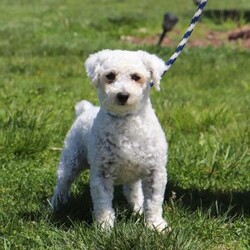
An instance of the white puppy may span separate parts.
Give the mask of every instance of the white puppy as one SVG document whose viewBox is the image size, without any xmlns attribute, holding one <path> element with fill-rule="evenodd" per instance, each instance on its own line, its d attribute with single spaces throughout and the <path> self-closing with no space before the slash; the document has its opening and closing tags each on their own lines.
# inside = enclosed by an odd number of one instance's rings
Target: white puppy
<svg viewBox="0 0 250 250">
<path fill-rule="evenodd" d="M 89 56 L 86 62 L 87 73 L 98 90 L 100 107 L 96 107 L 84 100 L 76 105 L 76 111 L 77 117 L 66 137 L 62 154 L 57 173 L 57 184 L 52 201 L 53 209 L 58 209 L 60 204 L 64 204 L 68 201 L 71 185 L 81 171 L 90 167 L 90 187 L 93 203 L 95 220 L 102 228 L 107 229 L 114 226 L 115 215 L 112 205 L 114 185 L 120 184 L 124 185 L 124 194 L 133 210 L 140 213 L 144 212 L 145 222 L 148 227 L 161 231 L 167 228 L 167 224 L 162 215 L 162 206 L 167 178 L 166 170 L 167 156 L 167 144 L 164 133 L 153 110 L 149 97 L 150 89 L 150 84 L 153 80 L 154 87 L 159 90 L 160 79 L 166 68 L 164 61 L 156 56 L 143 51 L 104 50 Z"/>
</svg>

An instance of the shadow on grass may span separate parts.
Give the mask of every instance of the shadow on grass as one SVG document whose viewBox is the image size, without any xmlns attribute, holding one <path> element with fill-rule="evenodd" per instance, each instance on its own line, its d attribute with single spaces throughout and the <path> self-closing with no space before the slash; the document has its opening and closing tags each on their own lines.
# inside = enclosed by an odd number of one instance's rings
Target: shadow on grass
<svg viewBox="0 0 250 250">
<path fill-rule="evenodd" d="M 38 222 L 39 221 L 44 220 L 48 221 L 53 224 L 53 226 L 59 227 L 66 228 L 66 229 L 72 227 L 75 222 L 82 222 L 88 225 L 92 224 L 92 214 L 91 210 L 92 210 L 90 194 L 88 185 L 86 185 L 82 194 L 76 197 L 72 197 L 69 202 L 65 205 L 61 207 L 59 211 L 54 212 L 45 194 L 41 199 L 43 201 L 40 208 L 30 211 L 25 211 L 23 210 L 17 214 L 23 220 L 30 221 L 34 221 Z"/>
<path fill-rule="evenodd" d="M 225 213 L 230 219 L 230 217 L 234 219 L 243 215 L 246 216 L 250 216 L 250 191 L 242 192 L 213 192 L 208 190 L 188 189 L 184 189 L 170 182 L 169 182 L 166 189 L 165 198 L 165 202 L 170 203 L 170 201 L 173 197 L 173 191 L 175 195 L 174 201 L 179 203 L 190 211 L 195 211 L 198 209 L 206 213 L 210 209 L 210 215 L 217 216 L 223 216 Z M 54 226 L 66 229 L 72 227 L 76 223 L 83 222 L 86 226 L 90 226 L 93 223 L 92 204 L 90 193 L 90 189 L 88 184 L 84 184 L 81 193 L 76 195 L 71 198 L 67 205 L 63 206 L 58 212 L 51 212 L 51 214 L 47 215 L 48 219 Z M 114 208 L 116 209 L 120 207 L 125 212 L 125 216 L 129 219 L 131 215 L 128 205 L 122 193 L 122 187 L 115 188 L 114 201 Z M 36 212 L 26 212 L 18 215 L 24 219 L 30 221 L 38 221 L 45 216 L 38 211 Z M 118 214 L 118 221 L 119 219 L 119 212 Z M 122 216 L 124 216 L 123 212 Z"/>
<path fill-rule="evenodd" d="M 168 202 L 171 198 L 174 192 L 176 200 L 180 200 L 183 205 L 192 211 L 199 209 L 205 211 L 212 208 L 212 214 L 216 216 L 225 214 L 226 213 L 230 216 L 234 217 L 243 215 L 246 216 L 250 216 L 250 191 L 240 192 L 221 192 L 219 191 L 215 192 L 208 190 L 188 189 L 184 189 L 170 182 L 169 182 L 166 189 L 165 200 Z"/>
<path fill-rule="evenodd" d="M 74 222 L 79 222 L 79 221 L 83 222 L 87 225 L 91 225 L 93 221 L 92 210 L 92 204 L 89 185 L 85 184 L 84 184 L 82 188 L 82 192 L 79 194 L 70 198 L 69 202 L 61 207 L 59 211 L 53 212 L 52 213 L 51 218 L 51 222 L 56 225 L 59 226 L 71 227 Z"/>
<path fill-rule="evenodd" d="M 76 222 L 84 222 L 88 226 L 93 223 L 93 216 L 92 211 L 93 211 L 91 198 L 90 193 L 90 188 L 88 184 L 84 184 L 82 187 L 82 192 L 79 194 L 71 197 L 67 205 L 62 206 L 60 210 L 52 213 L 51 218 L 52 223 L 58 226 L 70 227 Z M 126 214 L 129 218 L 133 212 L 130 212 L 128 205 L 123 195 L 121 185 L 115 189 L 114 199 L 113 204 L 114 202 L 114 208 L 121 207 L 126 208 Z M 119 213 L 118 216 L 118 221 L 119 219 Z"/>
<path fill-rule="evenodd" d="M 187 189 L 183 189 L 169 182 L 166 189 L 165 202 L 169 203 L 169 201 L 172 197 L 172 192 L 175 192 L 176 196 L 175 200 L 181 201 L 181 204 L 189 210 L 194 211 L 198 209 L 205 212 L 209 210 L 211 215 L 218 216 L 223 215 L 227 212 L 227 216 L 234 218 L 242 215 L 246 216 L 250 216 L 250 191 L 242 192 L 214 192 L 207 190 Z M 92 224 L 93 220 L 92 211 L 92 205 L 89 185 L 85 184 L 83 187 L 83 192 L 79 195 L 71 198 L 70 202 L 58 212 L 52 215 L 52 222 L 58 225 L 63 225 L 67 227 L 72 226 L 72 222 L 83 221 L 88 225 Z M 114 204 L 115 210 L 118 206 L 128 208 L 127 202 L 123 196 L 121 186 L 115 189 Z M 128 211 L 126 215 L 130 218 L 131 214 Z M 119 220 L 119 213 L 118 218 Z"/>
</svg>

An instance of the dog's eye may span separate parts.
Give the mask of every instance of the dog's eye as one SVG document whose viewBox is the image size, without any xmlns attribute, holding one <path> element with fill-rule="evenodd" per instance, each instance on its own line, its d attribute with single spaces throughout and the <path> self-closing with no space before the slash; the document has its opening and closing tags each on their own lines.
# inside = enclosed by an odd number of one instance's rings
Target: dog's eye
<svg viewBox="0 0 250 250">
<path fill-rule="evenodd" d="M 117 75 L 113 72 L 111 72 L 107 74 L 106 77 L 107 78 L 109 82 L 113 82 L 115 80 L 116 76 Z"/>
<path fill-rule="evenodd" d="M 137 74 L 132 74 L 131 77 L 132 80 L 136 81 L 136 82 L 140 80 L 142 78 Z"/>
</svg>

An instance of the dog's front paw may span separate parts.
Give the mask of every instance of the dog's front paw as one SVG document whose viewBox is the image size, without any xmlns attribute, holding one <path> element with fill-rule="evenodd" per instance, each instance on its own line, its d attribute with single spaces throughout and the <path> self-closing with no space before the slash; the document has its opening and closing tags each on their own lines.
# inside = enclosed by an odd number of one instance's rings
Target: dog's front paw
<svg viewBox="0 0 250 250">
<path fill-rule="evenodd" d="M 100 213 L 95 216 L 97 226 L 102 230 L 109 230 L 113 228 L 114 226 L 115 216 L 113 212 L 109 212 L 108 211 Z"/>
<path fill-rule="evenodd" d="M 163 233 L 167 233 L 171 232 L 171 228 L 168 225 L 166 221 L 162 218 L 161 219 L 153 221 L 148 221 L 147 220 L 146 225 L 149 229 L 156 230 L 158 232 Z"/>
</svg>

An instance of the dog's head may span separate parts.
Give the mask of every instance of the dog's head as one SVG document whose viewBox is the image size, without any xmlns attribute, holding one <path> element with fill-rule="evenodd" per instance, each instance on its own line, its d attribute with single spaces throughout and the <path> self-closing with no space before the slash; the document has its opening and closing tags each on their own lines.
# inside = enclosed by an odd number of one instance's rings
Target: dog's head
<svg viewBox="0 0 250 250">
<path fill-rule="evenodd" d="M 166 68 L 165 62 L 156 56 L 143 51 L 104 50 L 103 50 L 94 54 L 90 55 L 85 64 L 87 73 L 93 83 L 98 89 L 100 103 L 101 107 L 111 113 L 118 115 L 123 115 L 136 112 L 147 100 L 149 95 L 150 83 L 153 81 L 155 88 L 159 91 L 161 77 Z"/>
</svg>

